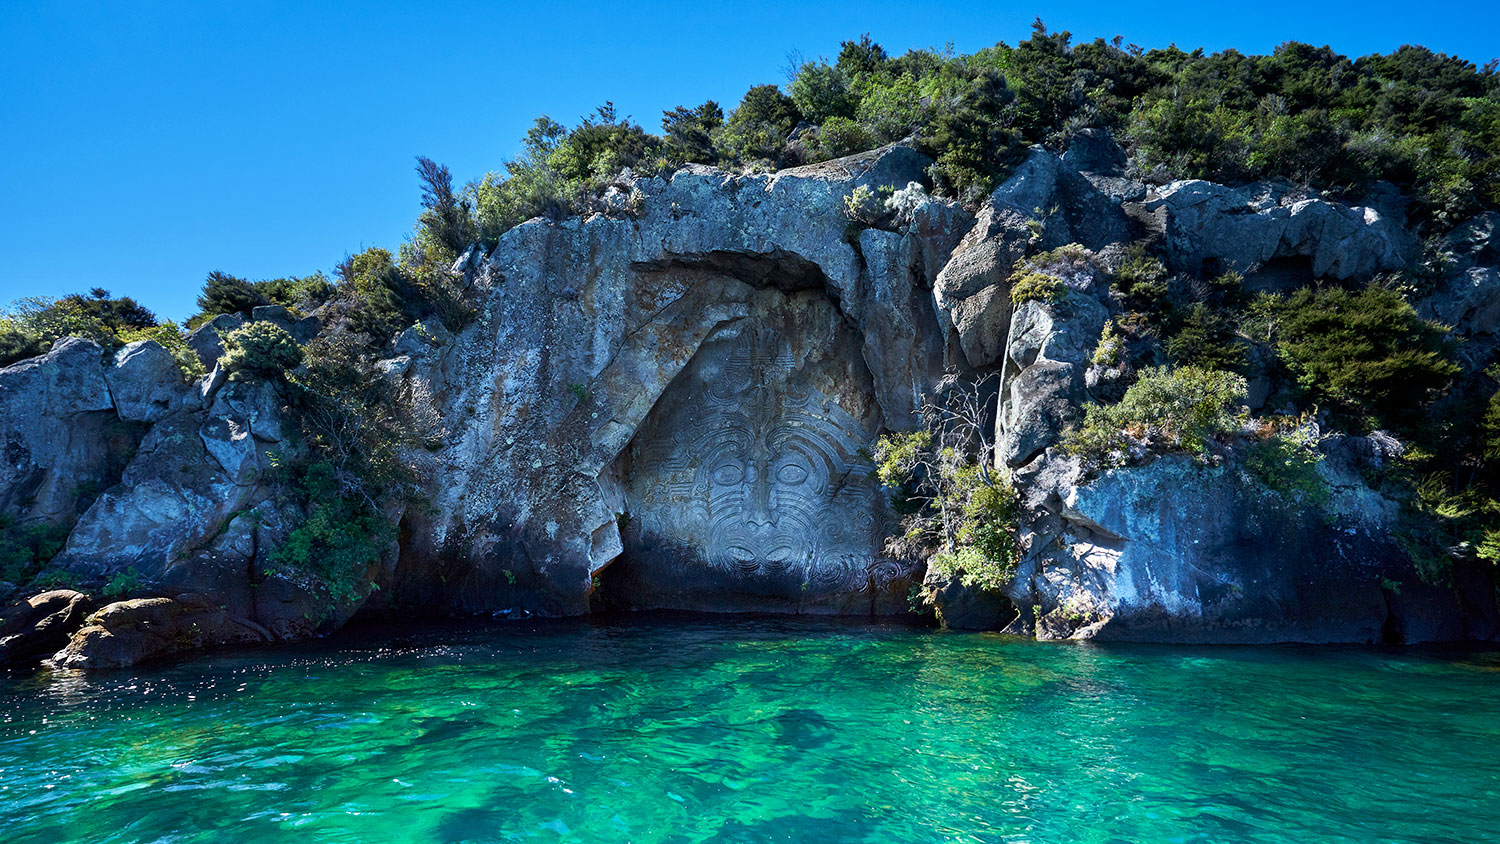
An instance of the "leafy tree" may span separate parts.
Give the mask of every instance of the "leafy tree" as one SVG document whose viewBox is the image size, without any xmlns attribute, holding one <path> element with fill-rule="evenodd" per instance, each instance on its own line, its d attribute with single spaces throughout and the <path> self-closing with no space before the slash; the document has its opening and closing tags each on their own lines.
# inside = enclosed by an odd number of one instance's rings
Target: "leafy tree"
<svg viewBox="0 0 1500 844">
<path fill-rule="evenodd" d="M 247 280 L 216 270 L 208 274 L 202 291 L 196 301 L 202 314 L 210 316 L 221 314 L 237 314 L 249 316 L 254 307 L 269 304 L 268 298 Z"/>
<path fill-rule="evenodd" d="M 798 110 L 805 119 L 821 125 L 831 118 L 849 119 L 853 117 L 859 100 L 851 88 L 850 80 L 840 68 L 822 61 L 805 63 L 798 71 L 791 85 L 791 99 Z"/>
<path fill-rule="evenodd" d="M 716 156 L 713 146 L 713 136 L 724 124 L 723 111 L 717 103 L 711 100 L 693 109 L 680 106 L 663 113 L 662 125 L 669 157 L 673 163 L 714 163 Z"/>
<path fill-rule="evenodd" d="M 781 92 L 777 86 L 768 84 L 751 87 L 740 104 L 731 114 L 721 130 L 715 144 L 727 159 L 746 162 L 763 161 L 775 161 L 781 157 L 788 136 L 802 118 L 793 100 Z"/>
<path fill-rule="evenodd" d="M 460 199 L 453 189 L 451 173 L 448 168 L 428 158 L 419 156 L 417 169 L 422 185 L 422 211 L 418 224 L 418 244 L 437 254 L 435 260 L 451 262 L 475 237 L 475 228 L 470 204 L 467 199 Z"/>
</svg>

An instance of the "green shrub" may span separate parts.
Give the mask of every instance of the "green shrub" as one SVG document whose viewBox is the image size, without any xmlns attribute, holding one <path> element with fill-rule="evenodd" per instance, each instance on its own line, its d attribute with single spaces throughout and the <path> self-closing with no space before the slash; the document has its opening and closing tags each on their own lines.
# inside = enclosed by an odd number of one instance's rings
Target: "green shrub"
<svg viewBox="0 0 1500 844">
<path fill-rule="evenodd" d="M 67 525 L 55 525 L 44 522 L 22 522 L 14 514 L 0 513 L 0 580 L 17 584 L 24 583 L 32 579 L 45 564 L 63 548 L 70 530 Z"/>
<path fill-rule="evenodd" d="M 1122 299 L 1127 308 L 1150 315 L 1160 320 L 1170 309 L 1168 302 L 1168 269 L 1161 260 L 1148 254 L 1140 244 L 1132 244 L 1128 250 L 1126 259 L 1116 273 L 1112 288 Z"/>
<path fill-rule="evenodd" d="M 844 201 L 845 215 L 849 220 L 873 226 L 885 212 L 885 202 L 893 192 L 889 186 L 882 187 L 878 190 L 871 190 L 868 186 L 860 185 L 854 188 Z"/>
<path fill-rule="evenodd" d="M 345 605 L 359 599 L 368 585 L 368 569 L 379 562 L 383 550 L 394 537 L 394 527 L 367 499 L 346 488 L 334 466 L 325 460 L 291 469 L 290 487 L 306 511 L 306 517 L 270 555 L 267 575 L 278 575 L 303 585 L 323 590 L 333 605 Z"/>
<path fill-rule="evenodd" d="M 892 496 L 894 509 L 903 517 L 903 535 L 888 542 L 888 551 L 898 556 L 925 555 L 931 570 L 980 589 L 997 590 L 1010 583 L 1019 554 L 1018 533 L 1018 498 L 1007 474 L 991 465 L 993 451 L 988 438 L 988 403 L 982 381 L 945 392 L 942 404 L 924 403 L 922 430 L 881 436 L 872 452 L 876 477 Z"/>
<path fill-rule="evenodd" d="M 1064 451 L 1082 456 L 1087 462 L 1104 465 L 1122 464 L 1127 435 L 1192 454 L 1203 454 L 1211 440 L 1235 434 L 1243 422 L 1241 406 L 1248 394 L 1245 379 L 1237 374 L 1189 366 L 1172 369 L 1161 367 L 1143 370 L 1138 380 L 1128 388 L 1120 402 L 1113 405 L 1090 404 L 1085 407 L 1085 419 L 1066 433 L 1062 445 Z"/>
<path fill-rule="evenodd" d="M 962 584 L 992 591 L 1009 584 L 1020 549 L 1016 540 L 1017 496 L 1007 477 L 970 452 L 952 445 L 936 445 L 931 431 L 881 436 L 873 452 L 879 482 L 899 497 L 895 507 L 906 514 L 900 548 L 920 548 L 928 550 L 928 565 L 941 575 L 959 578 Z"/>
<path fill-rule="evenodd" d="M 1307 425 L 1299 425 L 1288 430 L 1275 433 L 1269 438 L 1251 445 L 1246 454 L 1245 465 L 1250 474 L 1271 490 L 1293 500 L 1319 506 L 1327 502 L 1330 493 L 1327 484 L 1316 470 L 1323 456 L 1318 447 L 1318 439 Z"/>
<path fill-rule="evenodd" d="M 674 166 L 686 163 L 697 163 L 712 164 L 716 159 L 713 143 L 714 134 L 724 125 L 724 115 L 720 106 L 712 100 L 692 109 L 679 106 L 672 110 L 663 112 L 662 124 L 669 163 Z"/>
<path fill-rule="evenodd" d="M 1078 244 L 1069 244 L 1064 246 L 1017 261 L 1009 279 L 1012 304 L 1017 305 L 1030 301 L 1059 302 L 1068 295 L 1068 287 L 1060 278 L 1059 273 L 1082 271 L 1091 260 L 1088 251 Z"/>
<path fill-rule="evenodd" d="M 1068 290 L 1061 280 L 1026 264 L 1013 273 L 1010 279 L 1012 303 L 1017 306 L 1030 301 L 1058 302 L 1066 297 Z"/>
<path fill-rule="evenodd" d="M 873 144 L 869 134 L 863 126 L 848 118 L 835 116 L 827 119 L 813 137 L 813 147 L 818 159 L 830 159 L 843 157 L 870 148 Z"/>
<path fill-rule="evenodd" d="M 1095 365 L 1109 367 L 1117 366 L 1123 361 L 1125 352 L 1125 341 L 1120 331 L 1119 323 L 1116 319 L 1110 318 L 1102 329 L 1100 338 L 1091 357 L 1091 363 Z"/>
<path fill-rule="evenodd" d="M 302 349 L 288 332 L 275 324 L 265 321 L 253 321 L 231 332 L 223 337 L 225 352 L 220 364 L 232 379 L 252 378 L 278 380 L 284 378 L 286 373 L 300 365 L 303 356 Z"/>
<path fill-rule="evenodd" d="M 813 123 L 824 124 L 831 118 L 850 119 L 854 115 L 858 100 L 851 89 L 850 82 L 843 70 L 820 61 L 804 63 L 799 69 L 790 87 L 791 99 L 802 116 Z"/>
<path fill-rule="evenodd" d="M 1422 319 L 1398 293 L 1376 285 L 1352 293 L 1339 288 L 1303 289 L 1283 297 L 1265 295 L 1253 302 L 1251 326 L 1269 340 L 1310 398 L 1364 424 L 1409 427 L 1418 422 L 1425 404 L 1445 389 L 1459 371 L 1452 359 L 1445 328 Z"/>
<path fill-rule="evenodd" d="M 102 589 L 102 594 L 105 598 L 113 600 L 125 598 L 140 587 L 140 581 L 139 574 L 133 569 L 126 569 L 116 574 L 108 580 Z"/>
<path fill-rule="evenodd" d="M 1238 336 L 1231 321 L 1223 314 L 1199 302 L 1188 310 L 1177 333 L 1168 341 L 1166 349 L 1171 363 L 1178 366 L 1191 365 L 1213 370 L 1239 370 L 1245 365 L 1245 346 Z"/>
</svg>

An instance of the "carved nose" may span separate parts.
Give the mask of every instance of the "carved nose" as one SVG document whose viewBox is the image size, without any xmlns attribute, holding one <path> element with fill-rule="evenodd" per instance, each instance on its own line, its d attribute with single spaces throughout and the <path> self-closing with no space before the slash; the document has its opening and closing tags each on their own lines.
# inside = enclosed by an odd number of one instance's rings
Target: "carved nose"
<svg viewBox="0 0 1500 844">
<path fill-rule="evenodd" d="M 757 465 L 751 485 L 751 492 L 746 520 L 749 525 L 760 527 L 770 527 L 774 522 L 770 507 L 771 492 L 770 474 L 766 465 Z"/>
</svg>

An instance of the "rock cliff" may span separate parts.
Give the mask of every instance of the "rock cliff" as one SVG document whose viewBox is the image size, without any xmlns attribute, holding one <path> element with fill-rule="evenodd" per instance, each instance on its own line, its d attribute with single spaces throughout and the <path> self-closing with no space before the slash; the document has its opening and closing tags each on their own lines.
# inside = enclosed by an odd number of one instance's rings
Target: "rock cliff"
<svg viewBox="0 0 1500 844">
<path fill-rule="evenodd" d="M 770 175 L 735 175 L 693 165 L 667 178 L 623 178 L 607 196 L 609 210 L 584 219 L 534 220 L 508 231 L 488 256 L 472 252 L 458 263 L 476 318 L 456 335 L 435 325 L 397 337 L 381 370 L 429 399 L 445 430 L 436 448 L 417 454 L 424 502 L 387 515 L 400 530 L 359 594 L 324 610 L 313 586 L 271 571 L 268 559 L 300 516 L 278 489 L 272 463 L 295 435 L 284 397 L 272 383 L 227 381 L 221 370 L 185 384 L 160 346 L 138 342 L 109 357 L 88 340 L 62 340 L 45 356 L 0 370 L 0 424 L 6 439 L 0 503 L 27 519 L 72 527 L 50 569 L 95 586 L 126 574 L 137 597 L 90 614 L 71 596 L 24 604 L 0 645 L 18 654 L 40 617 L 81 629 L 56 657 L 62 665 L 117 665 L 195 645 L 302 637 L 333 628 L 356 612 L 577 615 L 610 608 L 899 615 L 926 599 L 945 623 L 1039 636 L 1191 641 L 1421 641 L 1494 637 L 1499 629 L 1490 576 L 1461 570 L 1450 583 L 1425 584 L 1389 532 L 1398 507 L 1365 484 L 1360 470 L 1381 455 L 1381 443 L 1324 438 L 1330 501 L 1316 506 L 1265 490 L 1232 459 L 1212 467 L 1172 454 L 1091 476 L 1055 447 L 1064 428 L 1111 387 L 1092 357 L 1113 307 L 1107 281 L 1134 242 L 1156 243 L 1179 273 L 1242 271 L 1249 289 L 1282 290 L 1318 279 L 1360 279 L 1407 265 L 1416 250 L 1395 206 L 1353 207 L 1285 185 L 1141 184 L 1123 176 L 1123 157 L 1104 134 L 1086 131 L 1062 157 L 1039 148 L 976 210 L 926 194 L 926 158 L 903 145 Z M 923 560 L 890 556 L 885 549 L 896 518 L 871 473 L 869 450 L 879 434 L 916 428 L 922 403 L 946 379 L 975 380 L 997 373 L 995 464 L 1012 471 L 1023 501 L 1021 564 L 1004 595 L 982 594 L 928 574 Z M 1461 230 L 1462 258 L 1422 308 L 1492 349 L 1500 291 L 1490 218 Z M 1070 243 L 1085 251 L 1045 269 L 1068 289 L 1059 301 L 1012 302 L 1011 276 L 1018 259 Z M 890 192 L 874 222 L 853 222 L 845 201 L 859 187 Z M 210 369 L 223 353 L 221 317 L 190 340 Z M 282 323 L 305 343 L 321 324 L 258 308 L 252 318 Z"/>
</svg>

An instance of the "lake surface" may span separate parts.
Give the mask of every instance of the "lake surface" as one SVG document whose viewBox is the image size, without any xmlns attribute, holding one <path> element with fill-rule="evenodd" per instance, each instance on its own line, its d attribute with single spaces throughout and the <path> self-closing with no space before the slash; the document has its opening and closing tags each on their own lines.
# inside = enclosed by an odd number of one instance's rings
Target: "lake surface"
<svg viewBox="0 0 1500 844">
<path fill-rule="evenodd" d="M 242 652 L 124 675 L 47 674 L 0 678 L 0 829 L 6 842 L 385 842 L 1469 842 L 1500 839 L 1500 654 L 1285 647 L 1219 648 L 1036 643 L 995 636 L 813 621 L 642 617 L 611 623 L 522 623 L 355 634 L 286 649 Z"/>
</svg>

